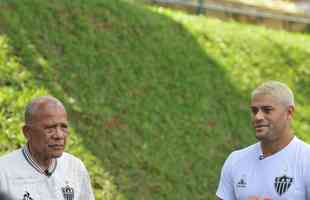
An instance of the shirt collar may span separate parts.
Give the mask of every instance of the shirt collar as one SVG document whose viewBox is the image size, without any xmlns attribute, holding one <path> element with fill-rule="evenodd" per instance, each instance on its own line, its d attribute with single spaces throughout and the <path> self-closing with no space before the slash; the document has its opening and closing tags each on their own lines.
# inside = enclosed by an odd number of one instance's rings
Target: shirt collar
<svg viewBox="0 0 310 200">
<path fill-rule="evenodd" d="M 29 149 L 28 144 L 27 144 L 22 148 L 22 152 L 24 156 L 27 161 L 35 170 L 44 175 L 49 177 L 50 176 L 52 175 L 56 168 L 57 164 L 57 160 L 56 158 L 52 159 L 52 161 L 48 169 L 42 169 L 39 165 L 31 155 Z"/>
</svg>

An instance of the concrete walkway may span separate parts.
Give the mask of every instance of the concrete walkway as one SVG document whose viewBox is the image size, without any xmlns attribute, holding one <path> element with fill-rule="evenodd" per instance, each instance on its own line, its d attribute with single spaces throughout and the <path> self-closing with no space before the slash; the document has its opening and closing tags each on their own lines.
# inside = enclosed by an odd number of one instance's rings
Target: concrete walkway
<svg viewBox="0 0 310 200">
<path fill-rule="evenodd" d="M 310 1 L 303 1 L 295 3 L 296 9 L 300 12 L 307 16 L 310 16 Z"/>
<path fill-rule="evenodd" d="M 290 2 L 282 0 L 259 0 L 261 1 L 253 0 L 232 0 L 230 1 L 245 3 L 243 4 L 255 5 L 265 7 L 271 9 L 277 9 L 282 10 L 286 12 L 293 13 L 297 13 L 310 16 L 310 0 L 301 0 L 293 2 Z"/>
<path fill-rule="evenodd" d="M 285 29 L 289 31 L 300 31 L 302 32 L 306 30 L 310 27 L 310 1 L 301 1 L 294 3 L 287 3 L 285 10 L 284 5 L 282 0 L 265 0 L 265 2 L 260 2 L 260 4 L 253 0 L 150 0 L 154 3 L 160 4 L 166 6 L 179 8 L 183 8 L 188 10 L 211 16 L 214 16 L 223 19 L 233 19 L 239 21 L 265 25 L 269 27 L 281 29 Z"/>
</svg>

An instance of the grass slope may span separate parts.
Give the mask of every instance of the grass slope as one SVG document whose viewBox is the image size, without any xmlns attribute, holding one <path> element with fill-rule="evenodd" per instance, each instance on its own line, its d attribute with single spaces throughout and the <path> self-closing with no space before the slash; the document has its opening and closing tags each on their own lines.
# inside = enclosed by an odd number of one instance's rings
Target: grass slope
<svg viewBox="0 0 310 200">
<path fill-rule="evenodd" d="M 275 79 L 287 82 L 295 91 L 298 107 L 294 127 L 298 135 L 308 141 L 310 107 L 307 103 L 309 96 L 310 73 L 309 48 L 310 38 L 306 35 L 267 30 L 263 28 L 223 22 L 155 7 L 147 7 L 131 2 L 123 1 L 75 0 L 51 1 L 31 0 L 25 1 L 12 0 L 0 2 L 0 116 L 2 123 L 0 129 L 1 149 L 2 154 L 20 146 L 24 140 L 19 130 L 22 123 L 22 115 L 24 104 L 34 96 L 45 94 L 52 94 L 63 100 L 70 113 L 72 125 L 71 132 L 71 141 L 67 150 L 82 158 L 90 171 L 97 199 L 113 200 L 133 199 L 162 200 L 213 199 L 221 166 L 226 157 L 231 150 L 243 147 L 254 141 L 249 125 L 248 94 L 254 86 L 264 80 Z"/>
</svg>

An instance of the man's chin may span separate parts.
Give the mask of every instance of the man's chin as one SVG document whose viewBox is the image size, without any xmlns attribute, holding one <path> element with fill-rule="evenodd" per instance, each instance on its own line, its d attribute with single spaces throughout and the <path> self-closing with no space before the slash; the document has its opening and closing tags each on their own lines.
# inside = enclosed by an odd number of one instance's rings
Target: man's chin
<svg viewBox="0 0 310 200">
<path fill-rule="evenodd" d="M 266 132 L 256 132 L 256 136 L 255 134 L 256 139 L 260 141 L 265 139 L 266 137 Z"/>
<path fill-rule="evenodd" d="M 56 152 L 58 153 L 53 153 L 52 156 L 54 158 L 58 158 L 62 156 L 63 152 Z"/>
</svg>

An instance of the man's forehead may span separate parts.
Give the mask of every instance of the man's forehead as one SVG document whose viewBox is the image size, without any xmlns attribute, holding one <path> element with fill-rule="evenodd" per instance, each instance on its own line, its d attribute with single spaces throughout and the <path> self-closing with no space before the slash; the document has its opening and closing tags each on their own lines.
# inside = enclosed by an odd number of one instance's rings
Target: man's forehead
<svg viewBox="0 0 310 200">
<path fill-rule="evenodd" d="M 254 96 L 251 101 L 251 107 L 273 107 L 281 104 L 280 100 L 277 98 L 271 95 L 256 95 L 258 96 Z"/>
<path fill-rule="evenodd" d="M 43 101 L 34 103 L 33 108 L 33 113 L 45 111 L 56 110 L 65 110 L 64 106 L 60 103 L 56 101 L 53 101 L 49 100 L 47 101 Z"/>
<path fill-rule="evenodd" d="M 65 116 L 66 117 L 67 117 L 67 113 L 66 113 L 65 109 L 62 104 L 60 104 L 53 102 L 44 102 L 40 104 L 39 104 L 33 108 L 32 116 L 33 120 L 35 120 L 39 119 L 43 117 L 45 118 L 47 117 L 51 117 L 57 114 L 60 114 Z"/>
</svg>

